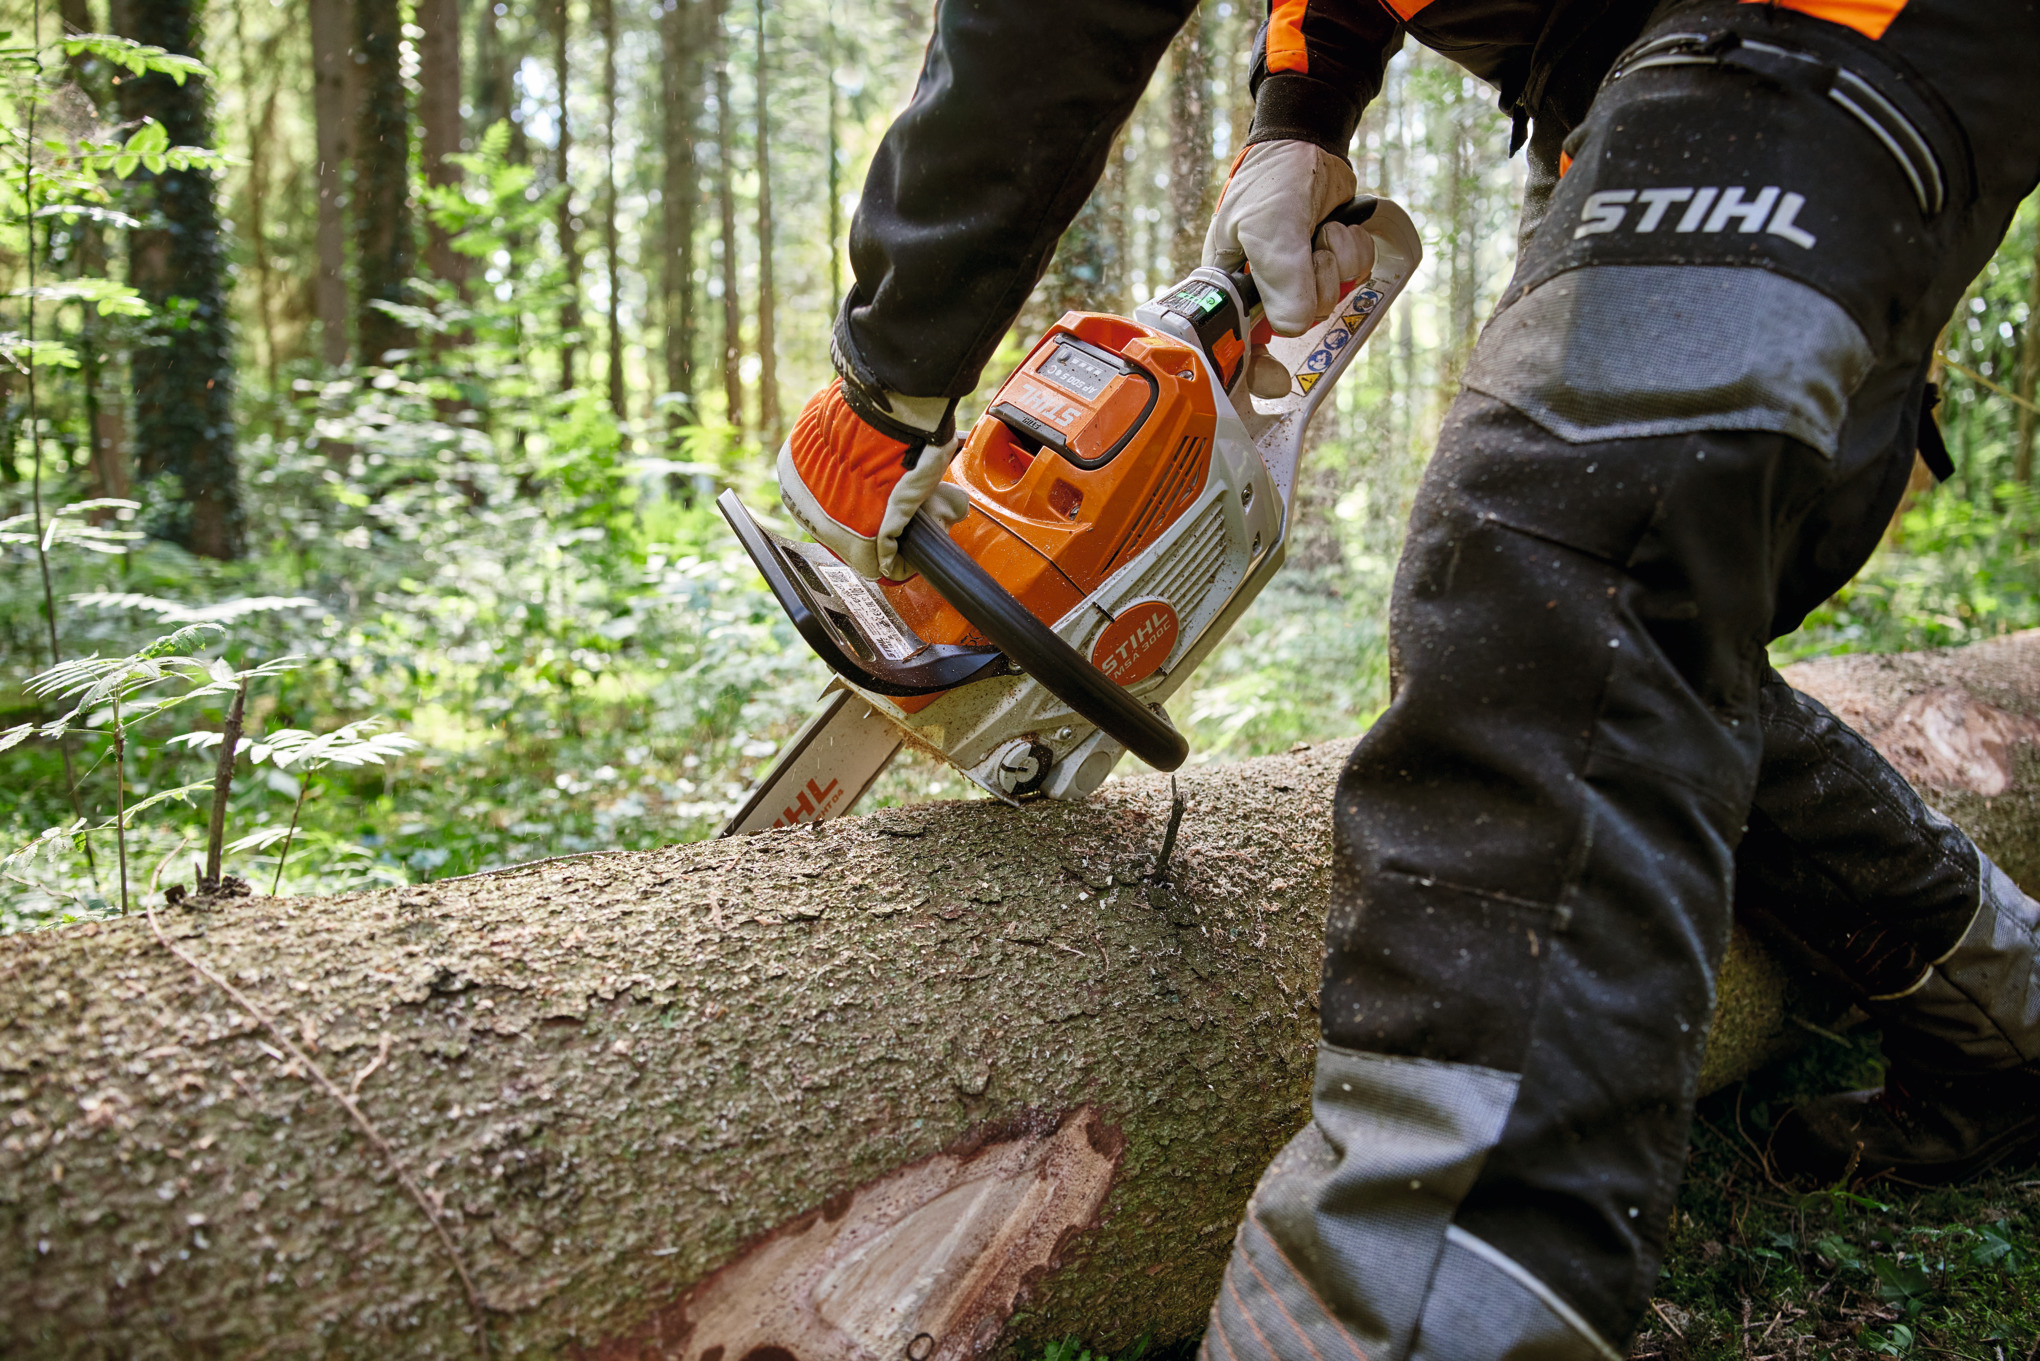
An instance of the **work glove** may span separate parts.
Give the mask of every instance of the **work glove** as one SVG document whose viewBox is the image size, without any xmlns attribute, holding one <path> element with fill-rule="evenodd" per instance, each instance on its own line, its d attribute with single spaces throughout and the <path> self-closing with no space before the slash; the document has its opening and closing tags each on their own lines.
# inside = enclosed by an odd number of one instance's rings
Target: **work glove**
<svg viewBox="0 0 2040 1361">
<path fill-rule="evenodd" d="M 1246 260 L 1259 289 L 1267 321 L 1278 335 L 1299 335 L 1330 314 L 1340 296 L 1341 283 L 1366 278 L 1375 260 L 1373 240 L 1362 228 L 1333 223 L 1312 231 L 1325 217 L 1352 199 L 1358 186 L 1349 162 L 1308 141 L 1276 140 L 1251 144 L 1235 164 L 1206 235 L 1202 264 L 1230 270 Z"/>
<path fill-rule="evenodd" d="M 867 579 L 908 580 L 915 573 L 897 558 L 898 540 L 917 510 L 925 509 L 946 530 L 969 513 L 968 493 L 941 480 L 960 443 L 953 433 L 953 404 L 945 399 L 913 399 L 891 394 L 853 394 L 839 378 L 807 401 L 778 457 L 777 472 L 783 505 L 819 543 Z"/>
</svg>

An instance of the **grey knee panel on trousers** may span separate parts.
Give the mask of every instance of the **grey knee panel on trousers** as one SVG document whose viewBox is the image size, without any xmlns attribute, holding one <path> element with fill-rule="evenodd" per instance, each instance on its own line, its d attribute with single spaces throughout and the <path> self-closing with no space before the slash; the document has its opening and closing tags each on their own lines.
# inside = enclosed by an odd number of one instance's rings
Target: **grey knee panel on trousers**
<svg viewBox="0 0 2040 1361">
<path fill-rule="evenodd" d="M 1471 1065 L 1362 1053 L 1324 1043 L 1318 1055 L 1312 1123 L 1289 1143 L 1265 1173 L 1250 1202 L 1207 1332 L 1205 1355 L 1216 1361 L 1261 1361 L 1302 1356 L 1331 1361 L 1394 1361 L 1407 1356 L 1537 1355 L 1586 1361 L 1614 1361 L 1615 1351 L 1531 1274 L 1450 1222 L 1501 1131 L 1520 1084 L 1517 1075 Z M 1486 1323 L 1475 1333 L 1437 1311 L 1476 1308 Z M 1509 1352 L 1517 1338 L 1545 1339 L 1533 1352 Z M 1495 1341 L 1499 1350 L 1465 1349 L 1475 1337 Z M 1365 1273 L 1338 1269 L 1353 1262 L 1369 1264 Z"/>
<path fill-rule="evenodd" d="M 1489 325 L 1474 352 L 1465 385 L 1513 406 L 1555 434 L 1574 443 L 1714 430 L 1775 432 L 1833 456 L 1851 395 L 1872 367 L 1872 352 L 1860 328 L 1837 303 L 1804 283 L 1759 269 L 1679 265 L 1587 266 L 1558 275 L 1524 296 Z"/>
</svg>

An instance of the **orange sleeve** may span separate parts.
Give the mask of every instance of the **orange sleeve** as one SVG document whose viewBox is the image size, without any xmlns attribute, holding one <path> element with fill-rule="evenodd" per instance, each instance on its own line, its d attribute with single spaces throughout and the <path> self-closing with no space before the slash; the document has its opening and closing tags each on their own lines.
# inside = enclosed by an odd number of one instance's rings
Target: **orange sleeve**
<svg viewBox="0 0 2040 1361">
<path fill-rule="evenodd" d="M 1788 9 L 1850 28 L 1873 40 L 1880 39 L 1886 29 L 1904 7 L 1906 0 L 1743 0 L 1747 3 L 1773 2 Z"/>
<path fill-rule="evenodd" d="M 1268 73 L 1287 72 L 1308 74 L 1309 70 L 1309 51 L 1303 32 L 1303 19 L 1310 0 L 1275 0 L 1271 6 L 1266 42 L 1266 60 Z"/>
</svg>

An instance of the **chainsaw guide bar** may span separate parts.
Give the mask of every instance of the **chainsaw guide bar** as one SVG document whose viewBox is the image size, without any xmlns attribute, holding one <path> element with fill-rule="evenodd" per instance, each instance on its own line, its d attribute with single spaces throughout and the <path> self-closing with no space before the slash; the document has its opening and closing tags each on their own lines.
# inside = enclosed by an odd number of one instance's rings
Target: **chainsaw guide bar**
<svg viewBox="0 0 2040 1361">
<path fill-rule="evenodd" d="M 900 537 L 899 556 L 917 571 L 909 582 L 868 582 L 819 545 L 787 539 L 762 528 L 730 490 L 716 503 L 801 637 L 836 674 L 819 710 L 781 752 L 720 835 L 741 834 L 846 815 L 905 744 L 938 754 L 997 799 L 1085 797 L 1129 751 L 1157 769 L 1176 769 L 1189 747 L 1161 707 L 1232 628 L 1284 560 L 1300 459 L 1309 425 L 1423 258 L 1408 216 L 1392 202 L 1362 197 L 1328 218 L 1362 226 L 1375 241 L 1370 277 L 1349 283 L 1329 317 L 1298 338 L 1271 335 L 1250 274 L 1201 267 L 1128 317 L 1066 313 L 1000 388 L 944 476 L 969 494 L 971 512 L 948 531 L 920 514 Z M 1288 391 L 1275 399 L 1250 395 L 1250 370 L 1264 392 L 1270 363 L 1289 375 Z"/>
</svg>

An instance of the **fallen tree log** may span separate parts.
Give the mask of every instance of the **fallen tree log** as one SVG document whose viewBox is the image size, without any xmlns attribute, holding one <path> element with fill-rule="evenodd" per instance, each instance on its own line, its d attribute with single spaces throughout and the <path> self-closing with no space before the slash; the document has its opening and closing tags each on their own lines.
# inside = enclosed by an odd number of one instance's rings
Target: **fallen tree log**
<svg viewBox="0 0 2040 1361">
<path fill-rule="evenodd" d="M 476 1354 L 744 1361 L 964 1358 L 1075 1331 L 1114 1348 L 1146 1330 L 1165 1340 L 1199 1330 L 1241 1205 L 1266 1160 L 1306 1117 L 1327 859 L 1326 796 L 1349 742 L 1183 775 L 1187 811 L 1163 889 L 1149 889 L 1171 807 L 1166 779 L 1128 778 L 1084 805 L 933 804 L 735 841 L 590 857 L 343 899 L 202 901 L 130 919 L 0 940 L 0 1216 L 0 1351 L 15 1357 Z M 2040 870 L 2040 631 L 1948 654 L 1816 662 L 1793 676 L 1854 720 L 2029 884 Z M 1742 940 L 1725 973 L 1707 1080 L 1728 1081 L 1771 1050 L 1784 1013 L 1782 974 Z"/>
</svg>

